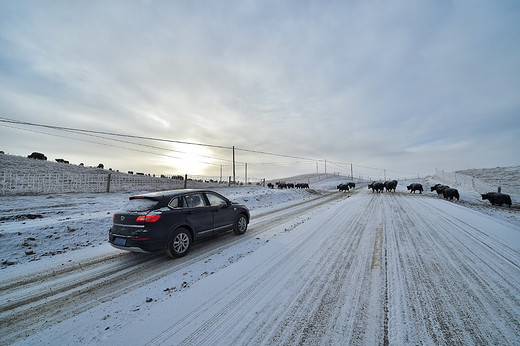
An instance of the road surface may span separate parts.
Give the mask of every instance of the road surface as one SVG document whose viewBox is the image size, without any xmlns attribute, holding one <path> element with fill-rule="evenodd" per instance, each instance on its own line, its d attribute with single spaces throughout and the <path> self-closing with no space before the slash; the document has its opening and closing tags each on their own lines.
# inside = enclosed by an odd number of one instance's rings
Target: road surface
<svg viewBox="0 0 520 346">
<path fill-rule="evenodd" d="M 48 344 L 57 340 L 67 343 L 182 345 L 299 344 L 320 345 L 371 344 L 520 344 L 520 248 L 518 227 L 507 224 L 456 204 L 436 198 L 402 192 L 377 194 L 360 189 L 350 194 L 330 193 L 288 208 L 259 215 L 252 220 L 246 236 L 238 237 L 231 234 L 197 245 L 187 257 L 171 261 L 163 255 L 142 255 L 110 251 L 102 256 L 2 282 L 0 289 L 3 297 L 0 309 L 0 343 Z"/>
</svg>

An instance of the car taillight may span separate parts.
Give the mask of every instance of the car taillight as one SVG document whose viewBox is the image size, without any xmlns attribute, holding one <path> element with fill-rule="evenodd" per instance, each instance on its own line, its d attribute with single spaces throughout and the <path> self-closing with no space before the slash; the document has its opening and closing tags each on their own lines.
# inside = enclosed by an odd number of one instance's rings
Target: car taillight
<svg viewBox="0 0 520 346">
<path fill-rule="evenodd" d="M 136 222 L 151 223 L 158 221 L 160 219 L 161 215 L 147 215 L 143 216 L 139 216 L 136 220 Z"/>
</svg>

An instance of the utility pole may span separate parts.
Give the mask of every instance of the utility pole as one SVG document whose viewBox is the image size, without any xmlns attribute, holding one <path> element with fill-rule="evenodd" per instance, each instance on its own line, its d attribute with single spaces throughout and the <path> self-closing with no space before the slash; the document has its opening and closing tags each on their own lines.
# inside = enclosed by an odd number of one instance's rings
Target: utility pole
<svg viewBox="0 0 520 346">
<path fill-rule="evenodd" d="M 223 171 L 223 167 L 224 166 L 220 165 L 220 177 L 219 182 L 223 181 L 222 180 Z"/>
<path fill-rule="evenodd" d="M 232 149 L 233 153 L 233 184 L 237 183 L 236 182 L 235 177 L 235 148 L 233 145 Z"/>
<path fill-rule="evenodd" d="M 353 180 L 353 166 L 351 162 L 351 180 Z"/>
<path fill-rule="evenodd" d="M 247 185 L 248 178 L 247 177 L 247 163 L 245 163 L 245 185 Z"/>
<path fill-rule="evenodd" d="M 326 176 L 327 173 L 327 163 L 325 158 L 324 163 L 324 172 Z"/>
</svg>

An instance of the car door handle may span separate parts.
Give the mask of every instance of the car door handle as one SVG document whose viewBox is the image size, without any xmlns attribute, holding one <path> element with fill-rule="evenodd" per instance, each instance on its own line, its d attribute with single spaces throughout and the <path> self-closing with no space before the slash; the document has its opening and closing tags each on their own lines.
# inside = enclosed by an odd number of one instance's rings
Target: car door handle
<svg viewBox="0 0 520 346">
<path fill-rule="evenodd" d="M 192 215 L 192 211 L 186 211 L 185 214 L 190 215 Z"/>
</svg>

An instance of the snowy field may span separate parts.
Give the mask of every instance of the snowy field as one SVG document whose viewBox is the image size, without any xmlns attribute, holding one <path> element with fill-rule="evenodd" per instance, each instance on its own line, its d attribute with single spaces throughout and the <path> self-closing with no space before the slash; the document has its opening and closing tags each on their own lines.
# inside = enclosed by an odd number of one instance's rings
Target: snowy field
<svg viewBox="0 0 520 346">
<path fill-rule="evenodd" d="M 345 177 L 330 176 L 312 183 L 309 190 L 274 190 L 257 186 L 217 188 L 218 192 L 250 207 L 252 219 L 247 233 L 240 237 L 231 233 L 196 245 L 186 257 L 172 261 L 163 254 L 135 254 L 117 250 L 106 244 L 113 213 L 126 202 L 130 193 L 76 194 L 0 197 L 0 239 L 1 267 L 0 344 L 89 344 L 182 344 L 186 345 L 273 344 L 520 344 L 520 211 L 514 198 L 512 208 L 492 206 L 475 191 L 459 189 L 461 201 L 444 201 L 428 188 L 437 182 L 432 176 L 419 180 L 426 187 L 423 195 L 407 193 L 405 181 L 400 182 L 396 193 L 373 194 L 361 182 L 353 192 L 341 193 L 334 189 L 337 184 L 348 181 Z M 518 195 L 517 184 L 501 184 L 503 192 Z M 519 181 L 520 171 L 509 172 L 509 179 Z"/>
</svg>

